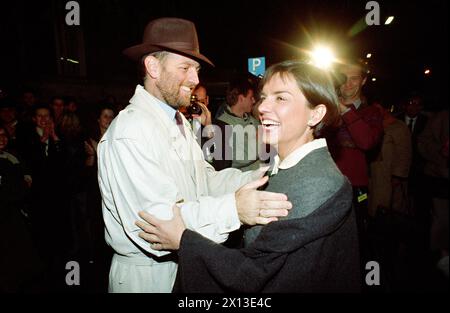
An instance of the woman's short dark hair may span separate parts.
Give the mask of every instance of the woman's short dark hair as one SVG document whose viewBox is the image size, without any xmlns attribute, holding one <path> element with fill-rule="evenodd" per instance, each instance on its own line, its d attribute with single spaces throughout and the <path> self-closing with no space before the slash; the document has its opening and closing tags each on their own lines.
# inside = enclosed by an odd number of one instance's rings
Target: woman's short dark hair
<svg viewBox="0 0 450 313">
<path fill-rule="evenodd" d="M 322 120 L 314 129 L 313 133 L 315 138 L 323 137 L 326 131 L 337 126 L 339 119 L 339 104 L 333 81 L 331 72 L 319 68 L 313 65 L 304 62 L 292 60 L 275 64 L 268 68 L 263 78 L 260 83 L 260 89 L 276 75 L 280 75 L 281 79 L 285 80 L 290 77 L 294 78 L 300 90 L 305 97 L 311 109 L 321 104 L 325 105 L 327 112 Z"/>
</svg>

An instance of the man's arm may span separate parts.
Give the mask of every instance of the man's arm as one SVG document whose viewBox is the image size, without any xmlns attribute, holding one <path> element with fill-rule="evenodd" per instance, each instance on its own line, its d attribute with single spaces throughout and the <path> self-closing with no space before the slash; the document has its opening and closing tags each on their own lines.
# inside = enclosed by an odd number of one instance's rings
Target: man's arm
<svg viewBox="0 0 450 313">
<path fill-rule="evenodd" d="M 134 224 L 138 217 L 138 212 L 144 210 L 162 219 L 170 219 L 172 215 L 172 206 L 178 202 L 182 208 L 182 214 L 188 227 L 217 242 L 221 242 L 226 240 L 229 232 L 239 228 L 240 224 L 236 210 L 234 193 L 223 195 L 219 197 L 202 197 L 196 201 L 185 201 L 182 197 L 174 177 L 165 171 L 158 160 L 157 152 L 144 149 L 144 143 L 129 139 L 116 140 L 108 147 L 99 146 L 99 164 L 100 184 L 109 184 L 120 221 L 128 237 L 146 251 L 154 253 L 147 243 L 138 237 L 139 229 Z"/>
<path fill-rule="evenodd" d="M 242 215 L 248 220 L 248 212 L 253 215 L 252 222 L 258 222 L 261 218 L 256 206 L 264 208 L 260 203 L 267 203 L 271 206 L 288 202 L 284 199 L 280 201 L 269 201 L 259 200 L 259 192 L 257 199 L 243 209 L 244 213 L 238 212 L 236 203 L 243 203 L 237 200 L 234 192 L 215 197 L 205 196 L 193 201 L 185 201 L 178 187 L 176 180 L 183 177 L 176 177 L 166 172 L 160 162 L 161 158 L 158 154 L 157 149 L 144 149 L 146 143 L 131 139 L 118 139 L 112 143 L 104 142 L 99 145 L 99 173 L 102 190 L 107 190 L 104 186 L 108 185 L 112 192 L 113 204 L 117 209 L 118 217 L 123 228 L 129 238 L 146 251 L 154 253 L 147 243 L 138 236 L 139 228 L 134 225 L 135 221 L 139 220 L 138 212 L 143 210 L 162 219 L 170 219 L 172 215 L 172 207 L 175 203 L 179 203 L 183 218 L 188 228 L 196 231 L 208 238 L 217 242 L 224 242 L 228 237 L 228 233 L 239 228 L 241 224 L 239 219 Z M 248 194 L 252 194 L 254 200 L 255 190 L 247 190 L 238 199 L 248 199 Z M 271 215 L 271 210 L 265 212 Z"/>
<path fill-rule="evenodd" d="M 182 270 L 178 274 L 178 285 L 187 292 L 221 292 L 225 287 L 235 291 L 248 292 L 257 292 L 261 290 L 272 276 L 277 272 L 284 262 L 287 254 L 268 252 L 262 253 L 260 257 L 251 257 L 243 250 L 229 249 L 210 240 L 197 233 L 186 229 L 180 214 L 180 209 L 174 206 L 174 219 L 167 221 L 159 220 L 153 216 L 143 212 L 139 214 L 147 223 L 139 222 L 135 223 L 146 232 L 139 235 L 150 242 L 155 249 L 162 249 L 175 250 L 180 249 L 179 253 Z M 198 278 L 193 282 L 192 277 Z"/>
<path fill-rule="evenodd" d="M 345 182 L 331 197 L 305 218 L 288 220 L 270 224 L 264 228 L 253 244 L 242 250 L 231 249 L 218 245 L 197 233 L 187 230 L 183 224 L 177 207 L 174 207 L 174 218 L 169 221 L 162 221 L 145 213 L 140 213 L 141 217 L 148 223 L 138 222 L 137 225 L 145 231 L 139 235 L 147 241 L 155 244 L 155 249 L 162 249 L 179 250 L 179 259 L 178 288 L 185 292 L 218 292 L 223 291 L 246 292 L 259 292 L 278 272 L 283 265 L 288 255 L 301 249 L 306 245 L 332 233 L 345 221 L 350 218 L 351 202 L 351 186 Z M 354 235 L 356 239 L 356 227 Z"/>
</svg>

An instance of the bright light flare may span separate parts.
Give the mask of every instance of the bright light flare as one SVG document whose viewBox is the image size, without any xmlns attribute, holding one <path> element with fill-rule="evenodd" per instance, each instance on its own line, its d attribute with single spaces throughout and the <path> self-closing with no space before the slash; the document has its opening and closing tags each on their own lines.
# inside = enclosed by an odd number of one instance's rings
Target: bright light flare
<svg viewBox="0 0 450 313">
<path fill-rule="evenodd" d="M 369 52 L 366 56 L 367 59 L 370 59 L 372 56 L 371 52 L 370 54 Z"/>
<path fill-rule="evenodd" d="M 312 51 L 311 56 L 311 60 L 314 65 L 318 67 L 323 69 L 327 69 L 331 67 L 331 66 L 335 60 L 335 58 L 334 54 L 330 48 L 321 46 L 317 47 Z"/>
<path fill-rule="evenodd" d="M 431 72 L 432 71 L 428 69 L 427 68 L 424 72 L 425 75 L 429 75 Z"/>
<path fill-rule="evenodd" d="M 386 25 L 387 25 L 391 24 L 394 19 L 394 16 L 389 16 L 386 21 L 385 24 Z"/>
</svg>

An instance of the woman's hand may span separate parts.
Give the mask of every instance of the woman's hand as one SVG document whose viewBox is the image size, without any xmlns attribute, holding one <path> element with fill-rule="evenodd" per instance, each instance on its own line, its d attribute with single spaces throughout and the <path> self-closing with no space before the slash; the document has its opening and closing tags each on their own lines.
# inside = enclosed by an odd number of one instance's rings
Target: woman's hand
<svg viewBox="0 0 450 313">
<path fill-rule="evenodd" d="M 180 213 L 180 208 L 174 204 L 173 209 L 173 218 L 170 220 L 161 220 L 144 211 L 139 212 L 139 216 L 146 222 L 137 221 L 135 224 L 145 232 L 139 233 L 139 236 L 146 241 L 152 244 L 152 249 L 157 250 L 178 250 L 183 232 L 186 228 Z"/>
<path fill-rule="evenodd" d="M 84 145 L 86 154 L 89 156 L 94 156 L 96 155 L 98 143 L 94 140 L 93 139 L 89 139 L 89 141 L 84 141 Z"/>
</svg>

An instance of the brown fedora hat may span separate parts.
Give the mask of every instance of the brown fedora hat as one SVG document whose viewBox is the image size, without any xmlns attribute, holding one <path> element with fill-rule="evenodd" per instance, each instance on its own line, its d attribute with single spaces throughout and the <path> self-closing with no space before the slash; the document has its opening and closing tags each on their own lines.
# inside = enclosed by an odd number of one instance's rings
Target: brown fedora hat
<svg viewBox="0 0 450 313">
<path fill-rule="evenodd" d="M 123 53 L 130 58 L 137 61 L 143 56 L 147 54 L 159 51 L 168 51 L 184 55 L 209 64 L 214 67 L 214 65 L 210 60 L 200 53 L 198 39 L 195 25 L 190 21 L 178 18 L 159 18 L 148 23 L 144 32 L 142 44 L 133 46 L 124 50 Z"/>
</svg>

